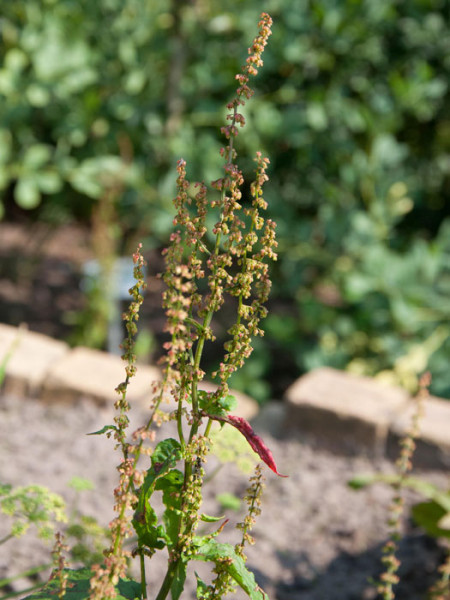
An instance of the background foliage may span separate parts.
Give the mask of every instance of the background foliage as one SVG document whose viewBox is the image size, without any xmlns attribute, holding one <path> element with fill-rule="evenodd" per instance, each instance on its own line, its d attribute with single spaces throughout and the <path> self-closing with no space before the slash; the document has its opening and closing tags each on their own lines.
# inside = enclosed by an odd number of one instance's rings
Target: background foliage
<svg viewBox="0 0 450 600">
<path fill-rule="evenodd" d="M 262 8 L 270 13 L 276 22 L 255 95 L 245 111 L 249 129 L 238 146 L 249 180 L 253 171 L 252 154 L 259 148 L 271 157 L 271 182 L 265 194 L 278 225 L 280 259 L 274 274 L 273 308 L 266 324 L 269 345 L 257 346 L 254 360 L 235 383 L 261 398 L 276 392 L 300 372 L 324 364 L 384 377 L 414 389 L 417 374 L 428 366 L 433 376 L 432 393 L 450 397 L 448 362 L 450 355 L 450 221 L 447 215 L 450 184 L 450 5 L 444 0 L 377 0 L 267 0 L 263 8 L 257 0 L 230 0 L 224 5 L 216 0 L 97 0 L 6 0 L 0 14 L 0 187 L 7 218 L 14 203 L 36 218 L 55 223 L 92 219 L 99 207 L 115 227 L 115 252 L 121 253 L 136 236 L 155 248 L 165 243 L 171 226 L 175 159 L 186 158 L 191 179 L 213 180 L 220 176 L 219 131 L 234 82 Z"/>
</svg>

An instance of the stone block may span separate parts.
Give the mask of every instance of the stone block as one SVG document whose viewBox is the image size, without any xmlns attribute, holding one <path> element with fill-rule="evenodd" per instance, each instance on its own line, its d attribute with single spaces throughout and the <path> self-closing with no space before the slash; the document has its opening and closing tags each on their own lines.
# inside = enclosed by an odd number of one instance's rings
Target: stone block
<svg viewBox="0 0 450 600">
<path fill-rule="evenodd" d="M 7 359 L 3 388 L 5 393 L 26 397 L 39 395 L 41 389 L 50 371 L 69 351 L 68 345 L 63 342 L 54 340 L 44 335 L 7 325 L 0 324 L 0 364 Z"/>
<path fill-rule="evenodd" d="M 425 400 L 424 413 L 419 425 L 419 436 L 416 442 L 416 448 L 413 459 L 414 466 L 421 468 L 441 468 L 448 469 L 450 465 L 450 401 L 434 397 L 430 397 Z M 388 455 L 392 460 L 396 459 L 400 451 L 399 442 L 410 427 L 414 413 L 417 409 L 416 404 L 412 399 L 405 410 L 392 422 L 388 443 Z"/>
<path fill-rule="evenodd" d="M 42 393 L 42 400 L 50 402 L 75 402 L 82 397 L 96 401 L 100 405 L 112 404 L 117 397 L 114 391 L 115 387 L 125 379 L 125 363 L 117 356 L 91 349 L 80 347 L 69 352 L 62 360 L 55 364 L 45 383 Z M 149 406 L 152 398 L 151 384 L 162 379 L 160 369 L 152 366 L 138 365 L 137 373 L 130 381 L 127 398 L 131 403 L 135 402 L 144 403 Z M 258 413 L 258 406 L 257 402 L 243 393 L 232 390 L 231 393 L 236 397 L 238 404 L 235 414 L 250 420 Z M 176 405 L 168 399 L 159 406 L 164 411 L 176 410 Z M 200 383 L 200 389 L 207 391 L 214 391 L 218 386 L 206 381 Z"/>
<path fill-rule="evenodd" d="M 100 405 L 113 404 L 117 397 L 115 389 L 119 383 L 125 380 L 125 364 L 121 357 L 82 347 L 78 347 L 70 352 L 61 360 L 56 363 L 45 383 L 41 397 L 44 401 L 61 402 L 75 402 L 81 398 L 85 398 L 95 401 Z M 130 380 L 127 397 L 130 402 L 147 400 L 150 405 L 151 395 L 151 383 L 161 379 L 161 373 L 156 367 L 140 365 L 135 376 Z"/>
<path fill-rule="evenodd" d="M 372 456 L 384 455 L 386 447 L 389 426 L 396 416 L 407 406 L 408 394 L 400 389 L 388 387 L 367 377 L 357 376 L 330 368 L 319 368 L 300 378 L 286 392 L 286 429 L 291 431 L 295 430 L 305 434 L 322 446 L 334 451 L 350 454 L 355 454 L 363 451 Z"/>
</svg>

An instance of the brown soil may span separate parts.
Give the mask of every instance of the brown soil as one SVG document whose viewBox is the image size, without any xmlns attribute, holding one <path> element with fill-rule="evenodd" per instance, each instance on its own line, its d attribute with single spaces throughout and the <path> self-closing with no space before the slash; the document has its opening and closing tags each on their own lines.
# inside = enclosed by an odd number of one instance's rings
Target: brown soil
<svg viewBox="0 0 450 600">
<path fill-rule="evenodd" d="M 279 440 L 263 430 L 275 422 L 273 408 L 269 407 L 269 418 L 260 417 L 255 426 L 272 450 L 280 471 L 288 474 L 289 478 L 279 478 L 267 469 L 263 512 L 254 529 L 256 544 L 248 549 L 248 565 L 255 572 L 258 583 L 265 588 L 272 600 L 367 600 L 377 597 L 367 579 L 380 573 L 381 546 L 387 537 L 386 519 L 392 492 L 387 487 L 378 485 L 355 493 L 345 483 L 354 475 L 392 467 L 385 463 L 374 464 L 365 458 L 345 458 L 315 450 L 298 437 L 286 439 L 281 428 Z M 85 436 L 112 421 L 111 411 L 86 402 L 71 406 L 45 405 L 39 401 L 5 396 L 0 398 L 0 439 L 1 481 L 17 485 L 39 483 L 64 496 L 70 508 L 95 517 L 105 526 L 112 516 L 112 491 L 116 483 L 117 454 L 112 451 L 113 441 L 101 436 Z M 442 549 L 406 519 L 400 553 L 402 582 L 398 587 L 396 598 L 406 600 L 424 599 L 426 590 L 435 577 L 436 568 L 442 557 Z M 241 474 L 234 465 L 226 465 L 215 479 L 205 487 L 204 511 L 208 514 L 225 514 L 230 520 L 223 533 L 222 541 L 238 542 L 238 534 L 232 525 L 242 518 L 243 512 L 224 511 L 217 503 L 216 494 L 226 491 L 242 496 L 247 484 L 247 477 Z M 30 535 L 23 539 L 10 541 L 0 547 L 0 578 L 12 575 L 32 566 L 48 561 L 50 549 Z M 73 476 L 88 478 L 95 483 L 95 490 L 77 495 L 66 485 Z M 165 552 L 160 552 L 150 564 L 148 575 L 151 585 L 156 585 L 164 571 Z M 133 407 L 133 426 L 144 422 L 144 408 Z M 428 473 L 426 477 L 445 486 L 449 479 L 442 473 Z M 193 598 L 192 580 L 182 598 Z M 20 580 L 12 586 L 23 590 L 28 581 Z M 7 519 L 2 517 L 0 537 L 4 536 Z M 204 572 L 207 565 L 195 564 L 196 571 Z M 408 503 L 418 498 L 408 493 Z M 214 459 L 210 459 L 207 468 L 214 468 Z"/>
</svg>

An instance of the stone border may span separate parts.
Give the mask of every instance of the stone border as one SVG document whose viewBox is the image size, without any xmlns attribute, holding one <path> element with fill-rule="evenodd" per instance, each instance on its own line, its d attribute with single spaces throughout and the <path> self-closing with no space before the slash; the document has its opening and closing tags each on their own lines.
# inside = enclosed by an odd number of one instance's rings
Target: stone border
<svg viewBox="0 0 450 600">
<path fill-rule="evenodd" d="M 2 389 L 4 393 L 21 397 L 40 399 L 45 402 L 64 402 L 75 403 L 85 398 L 95 402 L 101 406 L 112 405 L 117 397 L 114 391 L 116 386 L 125 378 L 124 363 L 120 357 L 103 352 L 82 347 L 72 349 L 66 344 L 43 335 L 7 325 L 0 324 L 0 366 L 9 353 Z M 139 402 L 149 406 L 151 401 L 151 384 L 161 380 L 161 372 L 156 366 L 138 365 L 136 376 L 131 379 L 127 395 L 130 403 Z M 236 414 L 251 420 L 258 412 L 258 405 L 252 398 L 239 392 L 233 391 L 238 403 Z M 216 389 L 214 385 L 204 381 L 201 387 L 208 390 Z M 165 403 L 161 408 L 176 408 Z"/>
<path fill-rule="evenodd" d="M 300 378 L 287 390 L 284 403 L 268 403 L 254 424 L 278 435 L 304 435 L 306 439 L 334 452 L 349 454 L 364 453 L 371 456 L 395 459 L 398 453 L 398 441 L 409 425 L 414 408 L 412 399 L 403 389 L 388 387 L 370 378 L 356 376 L 329 368 L 319 368 Z M 66 344 L 43 335 L 0 323 L 0 367 L 8 354 L 3 389 L 3 393 L 50 402 L 77 402 L 84 397 L 102 405 L 111 405 L 116 398 L 114 389 L 124 378 L 124 364 L 120 357 L 82 347 L 72 349 Z M 450 401 L 433 397 L 427 400 L 414 461 L 415 465 L 425 468 L 448 468 L 450 464 Z M 136 376 L 131 380 L 128 395 L 129 401 L 150 404 L 151 383 L 160 380 L 161 374 L 156 366 L 140 365 Z M 237 414 L 249 420 L 258 416 L 258 404 L 245 394 L 233 391 L 238 401 Z M 203 388 L 209 390 L 214 389 L 213 384 L 204 381 Z"/>
<path fill-rule="evenodd" d="M 321 447 L 327 447 L 334 452 L 341 452 L 353 455 L 362 451 L 371 457 L 384 457 L 395 460 L 399 451 L 398 443 L 409 427 L 415 409 L 413 400 L 403 389 L 387 386 L 371 378 L 352 375 L 348 373 L 329 368 L 319 368 L 300 378 L 286 392 L 286 409 L 285 428 L 291 432 L 302 432 Z M 414 465 L 423 468 L 450 468 L 450 401 L 430 396 L 425 402 L 425 413 L 420 425 L 420 433 L 414 458 Z"/>
</svg>

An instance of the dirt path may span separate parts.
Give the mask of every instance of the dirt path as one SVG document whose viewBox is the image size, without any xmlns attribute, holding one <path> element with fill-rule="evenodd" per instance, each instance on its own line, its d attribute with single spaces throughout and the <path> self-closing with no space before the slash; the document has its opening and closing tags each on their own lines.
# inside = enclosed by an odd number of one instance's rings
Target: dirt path
<svg viewBox="0 0 450 600">
<path fill-rule="evenodd" d="M 369 600 L 376 596 L 366 580 L 380 571 L 380 548 L 387 535 L 386 512 L 391 496 L 390 490 L 382 486 L 375 486 L 357 493 L 349 489 L 346 483 L 353 475 L 374 470 L 375 466 L 364 458 L 351 459 L 334 456 L 314 450 L 297 439 L 275 439 L 264 433 L 265 440 L 274 453 L 280 471 L 289 474 L 288 478 L 279 478 L 267 470 L 263 512 L 254 531 L 256 545 L 248 549 L 248 563 L 272 600 Z M 82 512 L 96 517 L 105 526 L 112 515 L 112 490 L 116 482 L 115 464 L 119 458 L 111 450 L 114 443 L 103 436 L 85 436 L 113 420 L 111 412 L 86 402 L 75 406 L 43 405 L 39 402 L 11 397 L 0 397 L 0 480 L 15 485 L 40 483 L 63 495 L 71 508 L 76 504 Z M 424 591 L 432 580 L 442 550 L 407 522 L 405 530 L 406 538 L 402 544 L 403 582 L 397 593 L 397 599 L 414 600 L 424 599 Z M 0 546 L 0 579 L 49 559 L 49 548 L 27 535 L 26 543 L 13 541 Z M 247 479 L 232 465 L 227 465 L 205 491 L 205 513 L 216 514 L 223 512 L 215 498 L 223 490 L 240 494 L 245 490 Z M 77 496 L 66 484 L 73 476 L 85 477 L 94 482 L 97 489 Z M 231 524 L 239 520 L 243 513 L 227 511 L 230 521 L 223 541 L 237 541 L 237 533 Z M 161 552 L 149 574 L 151 584 L 162 573 L 164 557 Z M 443 473 L 427 475 L 444 486 L 449 480 Z M 134 412 L 135 425 L 143 422 L 142 409 Z M 0 537 L 4 534 L 5 517 L 0 520 Z M 182 597 L 188 599 L 192 590 L 190 586 Z M 26 582 L 20 581 L 16 586 L 22 589 Z M 377 466 L 388 470 L 389 465 L 385 463 Z"/>
</svg>

